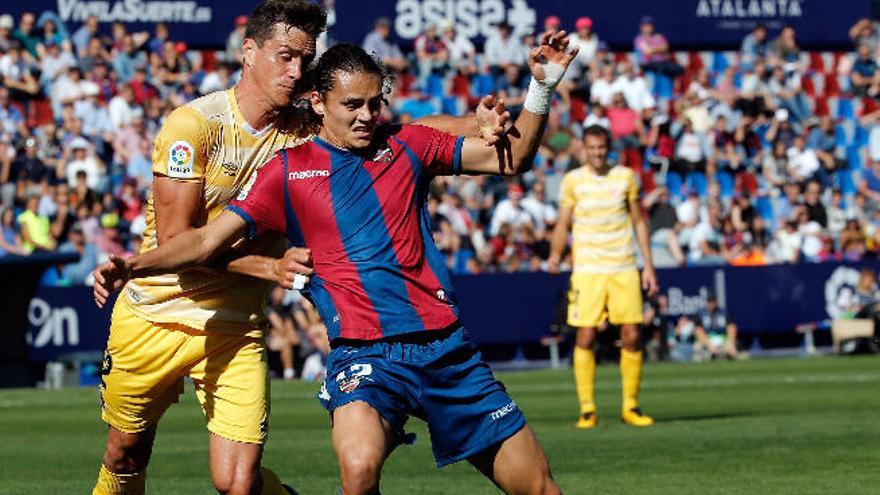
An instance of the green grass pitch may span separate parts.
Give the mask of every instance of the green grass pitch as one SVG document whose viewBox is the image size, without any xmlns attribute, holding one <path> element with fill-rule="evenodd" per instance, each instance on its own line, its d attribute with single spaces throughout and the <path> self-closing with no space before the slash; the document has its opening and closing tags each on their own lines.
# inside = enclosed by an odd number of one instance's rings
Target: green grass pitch
<svg viewBox="0 0 880 495">
<path fill-rule="evenodd" d="M 711 493 L 776 494 L 880 493 L 880 359 L 864 357 L 647 365 L 640 399 L 644 409 L 659 421 L 653 428 L 635 429 L 619 423 L 619 376 L 617 366 L 607 365 L 598 368 L 597 389 L 600 425 L 595 431 L 575 431 L 576 402 L 570 369 L 499 374 L 523 410 L 545 446 L 556 478 L 566 493 L 699 494 Z M 60 391 L 18 390 L 0 392 L 0 494 L 89 494 L 96 475 L 105 436 L 105 426 L 100 422 L 96 389 L 71 389 Z M 335 461 L 330 445 L 327 416 L 315 400 L 316 385 L 274 381 L 271 432 L 264 462 L 305 494 L 338 494 Z M 207 464 L 207 434 L 190 386 L 184 399 L 170 410 L 161 423 L 148 479 L 148 494 L 212 494 Z M 420 435 L 416 446 L 399 448 L 385 466 L 382 488 L 385 494 L 487 494 L 499 492 L 464 462 L 438 471 L 434 466 L 425 425 L 414 419 L 409 427 Z"/>
</svg>

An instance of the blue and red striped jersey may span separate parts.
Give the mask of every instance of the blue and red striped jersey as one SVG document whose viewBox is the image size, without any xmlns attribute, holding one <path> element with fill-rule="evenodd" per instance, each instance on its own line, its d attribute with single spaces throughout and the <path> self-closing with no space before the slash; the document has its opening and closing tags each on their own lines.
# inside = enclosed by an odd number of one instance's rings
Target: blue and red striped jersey
<svg viewBox="0 0 880 495">
<path fill-rule="evenodd" d="M 374 144 L 366 153 L 339 149 L 317 137 L 307 143 L 280 151 L 256 173 L 254 181 L 226 208 L 242 216 L 249 225 L 249 236 L 254 237 L 266 231 L 281 231 L 296 245 L 311 248 L 315 271 L 310 281 L 309 296 L 326 324 L 330 339 L 373 340 L 417 332 L 446 329 L 458 325 L 459 309 L 446 265 L 431 236 L 427 203 L 430 182 L 433 176 L 459 174 L 462 139 L 418 124 L 377 128 Z"/>
</svg>

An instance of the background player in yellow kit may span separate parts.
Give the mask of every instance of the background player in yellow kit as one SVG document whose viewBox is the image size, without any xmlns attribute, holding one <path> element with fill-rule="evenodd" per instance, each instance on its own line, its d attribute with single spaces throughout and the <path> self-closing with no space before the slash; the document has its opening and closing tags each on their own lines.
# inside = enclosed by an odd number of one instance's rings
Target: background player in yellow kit
<svg viewBox="0 0 880 495">
<path fill-rule="evenodd" d="M 291 248 L 281 260 L 284 243 L 280 237 L 257 240 L 255 245 L 238 247 L 241 254 L 228 256 L 215 265 L 129 281 L 114 308 L 104 365 L 102 385 L 103 419 L 111 426 L 94 494 L 142 494 L 157 423 L 169 405 L 177 401 L 186 375 L 192 379 L 210 430 L 211 473 L 215 488 L 222 493 L 287 493 L 273 473 L 259 467 L 268 421 L 268 376 L 263 332 L 264 322 L 263 300 L 272 282 L 290 287 L 293 273 L 311 274 L 309 251 Z M 315 55 L 315 39 L 325 27 L 326 18 L 322 8 L 302 0 L 266 0 L 256 7 L 246 25 L 241 80 L 235 88 L 207 95 L 171 112 L 156 138 L 153 160 L 154 181 L 147 209 L 147 224 L 142 251 L 148 251 L 190 229 L 207 224 L 255 177 L 255 170 L 280 149 L 294 146 L 308 138 L 308 124 L 292 106 L 300 79 Z M 434 117 L 421 123 L 471 133 L 502 133 L 507 114 L 488 97 L 481 105 L 482 126 L 472 117 Z"/>
<path fill-rule="evenodd" d="M 598 327 L 606 320 L 621 326 L 622 345 L 620 363 L 623 393 L 622 421 L 633 426 L 650 426 L 654 420 L 640 411 L 637 399 L 642 370 L 643 354 L 639 346 L 639 325 L 642 320 L 642 287 L 652 295 L 658 290 L 657 281 L 651 258 L 647 225 L 640 208 L 635 173 L 629 168 L 608 163 L 611 136 L 604 128 L 594 125 L 584 130 L 585 164 L 564 176 L 561 186 L 559 217 L 553 233 L 548 264 L 551 272 L 558 273 L 570 227 L 572 231 L 572 273 L 569 297 L 568 324 L 577 328 L 573 362 L 580 413 L 576 426 L 580 428 L 593 428 L 597 421 L 594 397 L 595 359 L 593 348 Z M 644 261 L 644 268 L 640 284 L 633 239 L 633 229 Z"/>
</svg>

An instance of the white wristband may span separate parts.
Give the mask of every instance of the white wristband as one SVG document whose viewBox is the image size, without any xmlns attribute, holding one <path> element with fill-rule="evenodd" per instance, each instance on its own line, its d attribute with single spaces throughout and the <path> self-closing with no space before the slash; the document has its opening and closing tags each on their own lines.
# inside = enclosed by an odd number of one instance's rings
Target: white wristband
<svg viewBox="0 0 880 495">
<path fill-rule="evenodd" d="M 542 65 L 544 74 L 544 79 L 540 81 L 532 77 L 528 90 L 524 104 L 524 108 L 530 112 L 539 115 L 544 115 L 549 113 L 550 106 L 555 89 L 557 85 L 560 81 L 565 71 L 565 67 L 556 63 L 551 62 Z"/>
<path fill-rule="evenodd" d="M 307 276 L 300 274 L 295 274 L 293 282 L 293 289 L 300 290 L 304 289 L 309 280 Z"/>
</svg>

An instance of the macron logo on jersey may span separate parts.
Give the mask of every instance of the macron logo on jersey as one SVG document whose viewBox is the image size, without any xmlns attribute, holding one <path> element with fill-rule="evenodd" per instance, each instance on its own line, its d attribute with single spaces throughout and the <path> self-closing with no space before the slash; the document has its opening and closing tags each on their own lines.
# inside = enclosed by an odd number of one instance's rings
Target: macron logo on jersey
<svg viewBox="0 0 880 495">
<path fill-rule="evenodd" d="M 297 180 L 308 179 L 318 177 L 330 177 L 330 171 L 328 170 L 311 169 L 313 170 L 294 171 L 288 173 L 288 180 L 291 181 Z"/>
</svg>

